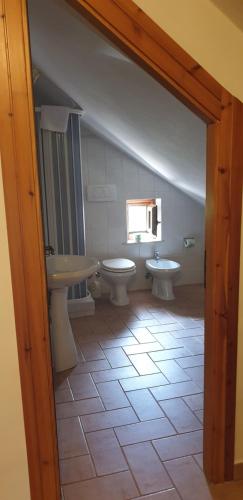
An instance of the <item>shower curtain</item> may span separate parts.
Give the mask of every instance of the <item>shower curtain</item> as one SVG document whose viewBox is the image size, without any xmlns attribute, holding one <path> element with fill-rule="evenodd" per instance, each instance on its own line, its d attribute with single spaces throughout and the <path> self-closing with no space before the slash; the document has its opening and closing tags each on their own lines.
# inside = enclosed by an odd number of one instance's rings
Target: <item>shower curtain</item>
<svg viewBox="0 0 243 500">
<path fill-rule="evenodd" d="M 85 236 L 83 203 L 82 180 L 80 116 L 70 113 L 67 131 L 67 133 L 53 132 L 40 128 L 40 111 L 36 115 L 40 181 L 43 219 L 45 246 L 49 245 L 53 246 L 56 254 L 72 254 L 85 255 Z M 86 296 L 86 281 L 76 285 L 69 289 L 69 299 L 78 299 Z"/>
</svg>

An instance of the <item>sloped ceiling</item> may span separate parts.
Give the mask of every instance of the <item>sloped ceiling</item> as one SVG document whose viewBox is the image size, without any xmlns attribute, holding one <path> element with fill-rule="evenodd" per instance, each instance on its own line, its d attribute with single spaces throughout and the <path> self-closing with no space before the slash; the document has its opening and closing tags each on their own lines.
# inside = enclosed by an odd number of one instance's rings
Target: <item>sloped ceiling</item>
<svg viewBox="0 0 243 500">
<path fill-rule="evenodd" d="M 79 106 L 85 110 L 83 119 L 85 123 L 140 161 L 143 165 L 153 170 L 180 189 L 201 203 L 205 201 L 205 171 L 206 125 L 142 69 L 130 60 L 84 20 L 80 17 L 62 0 L 28 0 L 32 56 L 34 65 Z"/>
</svg>

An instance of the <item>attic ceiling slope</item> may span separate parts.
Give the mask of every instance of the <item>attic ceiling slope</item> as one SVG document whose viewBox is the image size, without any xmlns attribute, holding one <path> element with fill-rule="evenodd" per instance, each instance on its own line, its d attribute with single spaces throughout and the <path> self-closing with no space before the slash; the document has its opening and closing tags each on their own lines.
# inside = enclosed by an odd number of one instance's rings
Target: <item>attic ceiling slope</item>
<svg viewBox="0 0 243 500">
<path fill-rule="evenodd" d="M 83 121 L 134 157 L 146 167 L 151 169 L 181 190 L 201 203 L 205 201 L 205 169 L 206 127 L 204 123 L 149 75 L 107 40 L 75 12 L 62 0 L 29 0 L 30 30 L 32 55 L 35 65 L 69 97 L 85 110 Z"/>
</svg>

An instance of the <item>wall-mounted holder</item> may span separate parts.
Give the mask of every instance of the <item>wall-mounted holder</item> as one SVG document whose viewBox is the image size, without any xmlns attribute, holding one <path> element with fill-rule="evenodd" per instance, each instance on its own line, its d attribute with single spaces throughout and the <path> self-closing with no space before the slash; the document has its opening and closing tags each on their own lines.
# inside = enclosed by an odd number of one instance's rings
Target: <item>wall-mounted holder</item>
<svg viewBox="0 0 243 500">
<path fill-rule="evenodd" d="M 188 237 L 184 238 L 184 244 L 185 248 L 190 248 L 195 246 L 195 238 L 193 237 Z"/>
</svg>

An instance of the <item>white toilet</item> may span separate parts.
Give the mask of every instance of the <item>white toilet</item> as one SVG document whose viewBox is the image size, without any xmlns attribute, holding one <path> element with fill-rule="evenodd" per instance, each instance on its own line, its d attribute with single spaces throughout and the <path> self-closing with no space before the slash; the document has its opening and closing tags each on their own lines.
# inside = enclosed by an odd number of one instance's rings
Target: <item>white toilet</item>
<svg viewBox="0 0 243 500">
<path fill-rule="evenodd" d="M 129 300 L 127 292 L 127 288 L 128 284 L 132 278 L 136 273 L 136 266 L 134 262 L 128 259 L 120 258 L 111 259 L 102 261 L 101 264 L 100 272 L 103 278 L 109 285 L 111 289 L 110 297 L 110 301 L 115 305 L 120 306 L 124 306 L 129 304 Z"/>
<path fill-rule="evenodd" d="M 146 267 L 152 275 L 153 280 L 152 289 L 152 294 L 155 296 L 164 300 L 173 300 L 175 297 L 173 291 L 173 278 L 178 271 L 180 270 L 181 266 L 180 264 L 174 261 L 166 259 L 147 259 L 146 262 Z"/>
</svg>

